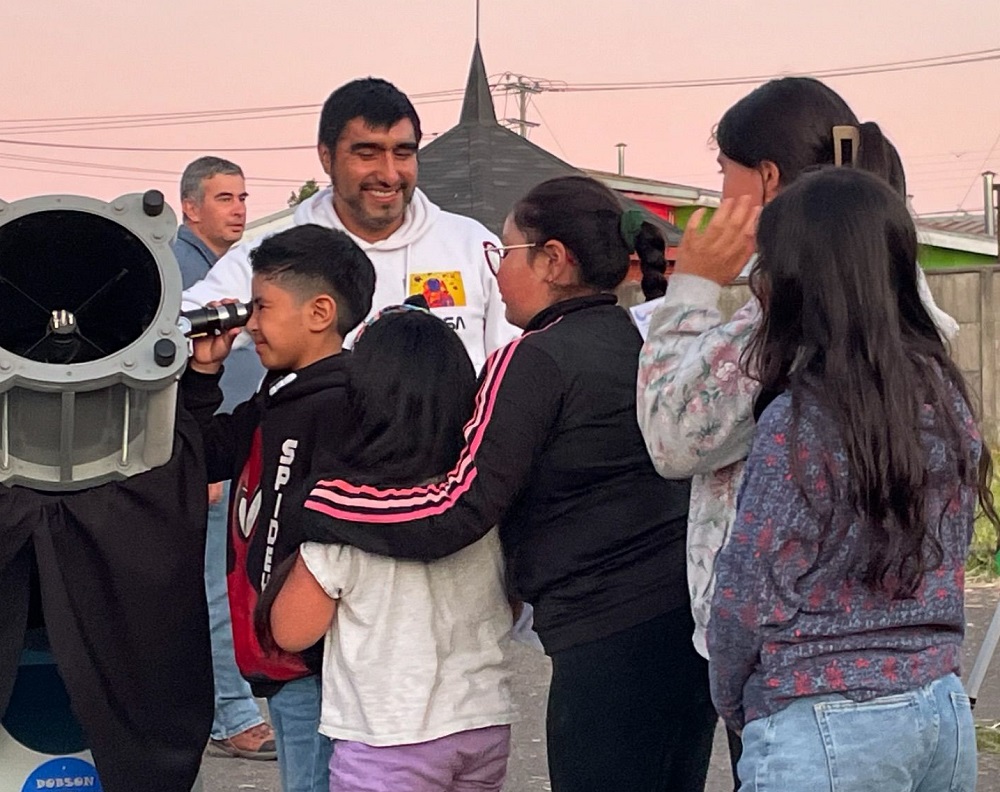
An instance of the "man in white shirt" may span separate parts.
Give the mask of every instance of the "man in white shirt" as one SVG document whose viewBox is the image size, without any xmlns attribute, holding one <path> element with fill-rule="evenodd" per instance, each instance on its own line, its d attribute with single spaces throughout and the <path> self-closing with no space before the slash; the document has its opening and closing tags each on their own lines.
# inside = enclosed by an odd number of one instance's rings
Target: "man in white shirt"
<svg viewBox="0 0 1000 792">
<path fill-rule="evenodd" d="M 371 313 L 415 295 L 424 296 L 430 310 L 457 332 L 478 372 L 488 354 L 519 335 L 519 331 L 506 322 L 498 286 L 485 258 L 484 243 L 498 244 L 498 239 L 476 220 L 443 211 L 417 189 L 417 151 L 421 135 L 419 118 L 408 97 L 383 79 L 369 78 L 352 81 L 333 92 L 325 103 L 320 117 L 318 155 L 332 184 L 298 206 L 289 225 L 315 224 L 345 231 L 369 257 L 377 274 Z M 295 769 L 297 780 L 284 792 L 325 792 L 327 756 L 316 748 L 320 717 L 318 696 L 307 687 L 319 682 L 315 678 L 291 681 L 269 700 L 271 715 L 289 725 L 277 730 L 279 763 Z M 183 310 L 189 310 L 223 298 L 251 299 L 250 255 L 263 238 L 232 247 L 199 282 L 184 292 Z M 303 711 L 303 702 L 315 699 L 315 711 Z M 243 333 L 235 349 L 250 340 Z"/>
<path fill-rule="evenodd" d="M 318 155 L 332 185 L 299 204 L 290 225 L 314 223 L 348 232 L 370 258 L 378 274 L 372 312 L 418 294 L 425 298 L 431 310 L 456 330 L 478 371 L 488 354 L 519 334 L 506 320 L 497 285 L 484 257 L 483 242 L 499 242 L 479 221 L 441 210 L 417 188 L 417 152 L 421 136 L 420 119 L 408 98 L 390 83 L 375 77 L 351 81 L 332 93 L 324 105 L 320 118 Z M 184 293 L 185 311 L 228 296 L 249 301 L 251 277 L 248 255 L 260 240 L 233 247 L 211 270 L 206 278 Z"/>
</svg>

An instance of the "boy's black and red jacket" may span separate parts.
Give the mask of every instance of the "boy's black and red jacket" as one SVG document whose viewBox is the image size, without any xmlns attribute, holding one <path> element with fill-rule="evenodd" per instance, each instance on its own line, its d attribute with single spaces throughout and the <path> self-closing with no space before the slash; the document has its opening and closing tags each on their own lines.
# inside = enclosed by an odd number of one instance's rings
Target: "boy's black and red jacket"
<svg viewBox="0 0 1000 792">
<path fill-rule="evenodd" d="M 336 480 L 319 481 L 307 499 L 301 527 L 311 540 L 352 544 L 364 550 L 396 557 L 430 559 L 449 554 L 475 541 L 498 522 L 513 593 L 534 606 L 535 627 L 547 651 L 553 653 L 624 630 L 689 603 L 686 575 L 686 530 L 690 482 L 664 480 L 654 469 L 639 430 L 636 414 L 636 383 L 641 337 L 612 295 L 599 295 L 566 300 L 549 307 L 533 319 L 523 336 L 491 355 L 483 371 L 473 417 L 465 429 L 467 444 L 454 470 L 445 479 L 417 488 L 373 488 Z"/>
<path fill-rule="evenodd" d="M 232 414 L 214 414 L 224 398 L 218 384 L 222 375 L 204 375 L 189 369 L 180 381 L 184 405 L 196 418 L 202 430 L 209 481 L 233 480 L 230 492 L 228 564 L 227 579 L 237 665 L 257 696 L 272 695 L 287 681 L 319 673 L 321 665 L 321 646 L 300 654 L 262 652 L 253 627 L 253 614 L 261 592 L 278 566 L 304 542 L 289 514 L 300 505 L 294 495 L 309 479 L 316 459 L 328 454 L 334 457 L 350 435 L 346 390 L 349 353 L 345 352 L 319 361 L 296 372 L 269 372 L 255 397 L 235 408 Z"/>
</svg>

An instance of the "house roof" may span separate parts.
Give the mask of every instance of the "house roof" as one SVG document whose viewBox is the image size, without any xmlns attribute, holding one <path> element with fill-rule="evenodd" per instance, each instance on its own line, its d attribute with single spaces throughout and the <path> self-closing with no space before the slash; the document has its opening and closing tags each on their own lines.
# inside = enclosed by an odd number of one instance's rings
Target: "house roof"
<svg viewBox="0 0 1000 792">
<path fill-rule="evenodd" d="M 974 235 L 985 235 L 985 216 L 981 213 L 974 213 L 963 212 L 959 213 L 922 215 L 915 218 L 918 224 L 928 229 Z"/>
<path fill-rule="evenodd" d="M 914 218 L 920 243 L 933 246 L 991 256 L 998 255 L 998 237 L 985 234 L 985 214 L 961 212 L 921 215 Z"/>
<path fill-rule="evenodd" d="M 541 182 L 554 177 L 587 174 L 499 124 L 496 117 L 480 47 L 477 40 L 474 49 L 460 119 L 457 125 L 422 148 L 419 153 L 419 186 L 432 200 L 446 210 L 475 218 L 499 235 L 506 216 L 516 201 Z M 681 237 L 679 229 L 648 211 L 632 200 L 619 195 L 619 200 L 625 208 L 638 208 L 664 235 L 669 245 L 676 245 Z"/>
</svg>

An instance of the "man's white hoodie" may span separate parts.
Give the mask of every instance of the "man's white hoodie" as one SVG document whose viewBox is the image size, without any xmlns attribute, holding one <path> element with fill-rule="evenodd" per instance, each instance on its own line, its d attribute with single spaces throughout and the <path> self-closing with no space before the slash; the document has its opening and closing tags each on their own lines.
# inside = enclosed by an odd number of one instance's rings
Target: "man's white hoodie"
<svg viewBox="0 0 1000 792">
<path fill-rule="evenodd" d="M 441 210 L 417 188 L 405 213 L 402 226 L 386 240 L 367 242 L 348 232 L 333 208 L 332 189 L 328 187 L 300 204 L 288 227 L 312 223 L 346 232 L 370 258 L 377 275 L 371 312 L 400 303 L 411 294 L 420 293 L 426 297 L 433 312 L 456 330 L 467 350 L 477 371 L 481 369 L 487 354 L 516 337 L 520 332 L 507 322 L 495 278 L 487 266 L 483 250 L 484 241 L 498 243 L 497 238 L 476 220 Z M 182 310 L 190 310 L 224 298 L 250 301 L 252 274 L 248 255 L 263 239 L 259 238 L 230 249 L 210 270 L 206 277 L 184 292 Z M 347 339 L 348 346 L 353 339 L 353 332 Z"/>
</svg>

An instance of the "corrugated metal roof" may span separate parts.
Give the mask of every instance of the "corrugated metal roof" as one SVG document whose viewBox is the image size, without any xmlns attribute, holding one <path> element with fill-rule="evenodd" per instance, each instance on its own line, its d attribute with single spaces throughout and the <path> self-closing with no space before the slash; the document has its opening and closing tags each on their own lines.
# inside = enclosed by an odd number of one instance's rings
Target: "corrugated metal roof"
<svg viewBox="0 0 1000 792">
<path fill-rule="evenodd" d="M 955 233 L 985 235 L 985 218 L 984 214 L 957 213 L 949 215 L 941 215 L 919 216 L 915 218 L 918 226 L 926 228 Z"/>
</svg>

